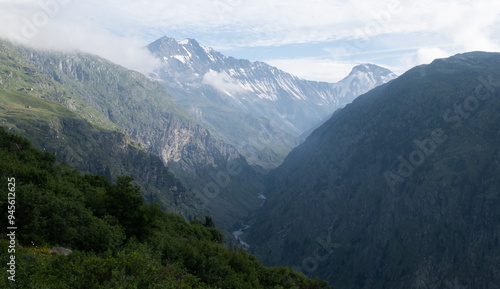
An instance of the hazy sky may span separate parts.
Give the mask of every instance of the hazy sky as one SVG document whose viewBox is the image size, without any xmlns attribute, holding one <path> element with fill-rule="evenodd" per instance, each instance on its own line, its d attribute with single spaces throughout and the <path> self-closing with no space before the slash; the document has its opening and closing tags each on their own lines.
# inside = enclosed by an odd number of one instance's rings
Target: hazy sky
<svg viewBox="0 0 500 289">
<path fill-rule="evenodd" d="M 177 39 L 194 38 L 203 45 L 212 47 L 229 56 L 264 61 L 305 79 L 328 81 L 337 81 L 346 75 L 354 65 L 367 62 L 384 66 L 399 74 L 417 64 L 428 63 L 433 59 L 473 50 L 500 51 L 500 0 L 422 0 L 418 1 L 398 0 L 383 1 L 355 0 L 313 0 L 309 1 L 281 0 L 185 0 L 181 1 L 123 0 L 0 0 L 0 35 L 29 45 L 68 50 L 76 49 L 102 56 L 129 68 L 146 72 L 158 64 L 142 47 L 162 36 L 169 36 Z"/>
</svg>

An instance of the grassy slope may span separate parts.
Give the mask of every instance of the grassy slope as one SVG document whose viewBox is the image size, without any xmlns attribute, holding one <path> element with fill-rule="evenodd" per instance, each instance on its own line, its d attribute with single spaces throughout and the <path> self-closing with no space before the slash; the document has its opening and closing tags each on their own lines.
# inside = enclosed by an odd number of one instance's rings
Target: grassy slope
<svg viewBox="0 0 500 289">
<path fill-rule="evenodd" d="M 143 188 L 148 201 L 159 201 L 164 209 L 181 214 L 190 218 L 197 216 L 201 211 L 196 203 L 195 196 L 183 187 L 162 163 L 160 159 L 147 154 L 139 145 L 100 113 L 76 98 L 72 89 L 61 85 L 45 75 L 37 68 L 26 62 L 25 58 L 5 43 L 0 42 L 0 125 L 29 139 L 39 148 L 56 153 L 59 160 L 69 163 L 83 171 L 101 174 L 113 179 L 118 175 L 132 175 Z"/>
<path fill-rule="evenodd" d="M 100 176 L 84 175 L 67 165 L 57 163 L 54 155 L 33 149 L 28 141 L 0 128 L 0 207 L 7 208 L 7 178 L 16 178 L 8 182 L 15 183 L 15 204 L 16 243 L 21 246 L 16 247 L 14 252 L 7 253 L 6 227 L 1 226 L 0 257 L 2 270 L 0 288 L 83 288 L 281 288 L 304 288 L 313 289 L 330 288 L 325 282 L 307 279 L 302 275 L 287 268 L 266 268 L 254 257 L 244 251 L 226 249 L 221 245 L 222 235 L 208 217 L 203 225 L 200 221 L 187 222 L 180 216 L 166 213 L 155 205 L 145 205 L 138 187 L 131 185 L 129 178 L 119 178 L 115 184 Z M 15 282 L 8 281 L 7 262 L 11 256 L 16 256 Z M 49 248 L 55 245 L 64 246 L 74 251 L 67 256 L 51 253 Z M 2 210 L 2 219 L 7 220 L 7 210 Z"/>
<path fill-rule="evenodd" d="M 143 75 L 126 69 L 96 56 L 79 53 L 57 53 L 45 51 L 38 51 L 17 47 L 22 56 L 37 67 L 54 82 L 72 91 L 71 100 L 78 100 L 94 109 L 109 122 L 122 129 L 135 140 L 139 141 L 144 149 L 162 159 L 175 174 L 193 191 L 197 190 L 203 193 L 205 186 L 213 182 L 213 176 L 226 171 L 227 164 L 233 160 L 241 165 L 242 172 L 231 178 L 229 185 L 219 187 L 220 191 L 215 198 L 209 197 L 206 203 L 210 215 L 216 218 L 221 227 L 228 230 L 248 216 L 250 212 L 259 208 L 260 202 L 257 196 L 260 190 L 257 185 L 262 177 L 253 170 L 235 148 L 221 141 L 219 137 L 200 125 L 179 105 L 172 98 L 161 85 L 152 81 Z M 87 119 L 93 119 L 85 113 L 75 112 Z M 72 108 L 66 101 L 59 101 L 67 107 Z"/>
</svg>

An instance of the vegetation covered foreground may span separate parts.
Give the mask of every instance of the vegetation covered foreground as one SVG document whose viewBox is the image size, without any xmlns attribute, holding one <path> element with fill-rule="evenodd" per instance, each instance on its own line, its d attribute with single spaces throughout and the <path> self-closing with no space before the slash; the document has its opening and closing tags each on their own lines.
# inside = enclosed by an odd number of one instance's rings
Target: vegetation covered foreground
<svg viewBox="0 0 500 289">
<path fill-rule="evenodd" d="M 103 176 L 85 175 L 65 164 L 58 164 L 54 155 L 33 149 L 28 141 L 0 128 L 0 204 L 3 223 L 0 242 L 0 261 L 2 265 L 0 288 L 192 288 L 332 288 L 324 281 L 306 279 L 304 275 L 283 267 L 269 268 L 264 266 L 253 256 L 243 250 L 226 248 L 222 245 L 223 236 L 208 216 L 204 223 L 197 220 L 188 222 L 180 216 L 164 212 L 155 204 L 145 204 L 138 186 L 133 185 L 130 177 L 121 177 L 114 185 Z M 17 227 L 16 242 L 23 247 L 16 247 L 16 273 L 15 282 L 9 280 L 6 265 L 9 260 L 7 233 L 7 178 L 16 178 L 16 205 L 14 214 Z M 51 246 L 60 246 L 74 250 L 68 255 L 50 253 Z"/>
</svg>

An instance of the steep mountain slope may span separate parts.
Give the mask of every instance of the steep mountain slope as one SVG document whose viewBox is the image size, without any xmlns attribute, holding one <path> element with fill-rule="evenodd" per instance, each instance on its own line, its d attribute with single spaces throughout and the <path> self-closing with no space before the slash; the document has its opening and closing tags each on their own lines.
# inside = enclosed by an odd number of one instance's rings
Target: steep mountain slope
<svg viewBox="0 0 500 289">
<path fill-rule="evenodd" d="M 364 65 L 354 68 L 350 75 L 337 84 L 309 81 L 303 80 L 262 62 L 256 62 L 228 57 L 191 39 L 179 41 L 166 36 L 148 45 L 149 50 L 162 61 L 162 66 L 153 77 L 161 82 L 183 106 L 190 110 L 205 125 L 221 136 L 223 140 L 235 146 L 250 162 L 267 167 L 276 167 L 288 152 L 299 143 L 298 136 L 316 125 L 338 108 L 348 103 L 360 94 L 395 77 L 389 70 L 372 65 Z"/>
<path fill-rule="evenodd" d="M 0 279 L 0 288 L 59 288 L 63 289 L 116 288 L 152 288 L 161 289 L 184 288 L 196 289 L 219 288 L 282 288 L 325 289 L 333 288 L 324 281 L 312 280 L 288 268 L 266 268 L 253 256 L 243 250 L 223 248 L 223 234 L 215 227 L 211 218 L 207 217 L 204 223 L 198 220 L 188 222 L 180 216 L 162 211 L 156 204 L 150 205 L 145 204 L 138 187 L 130 184 L 130 178 L 120 177 L 114 184 L 102 176 L 88 174 L 84 175 L 68 165 L 58 163 L 52 154 L 33 149 L 27 140 L 16 135 L 8 133 L 0 126 L 0 205 L 7 209 L 0 210 L 0 217 L 16 229 L 1 226 L 0 233 L 4 237 L 0 238 L 0 260 L 3 273 Z"/>
<path fill-rule="evenodd" d="M 273 189 L 267 193 L 268 198 L 245 240 L 266 264 L 288 264 L 312 276 L 318 275 L 329 280 L 339 288 L 500 288 L 500 113 L 500 53 L 473 52 L 435 61 L 429 65 L 418 66 L 400 77 L 361 96 L 338 112 L 289 155 L 283 164 L 273 172 Z"/>
<path fill-rule="evenodd" d="M 52 98 L 91 121 L 96 117 L 111 126 L 123 130 L 139 143 L 144 150 L 157 156 L 186 184 L 187 189 L 196 193 L 200 203 L 223 229 L 229 229 L 243 219 L 251 211 L 259 207 L 261 201 L 256 197 L 261 189 L 259 185 L 259 176 L 249 167 L 245 160 L 234 147 L 226 144 L 199 124 L 179 105 L 171 97 L 162 86 L 139 73 L 131 71 L 95 56 L 79 53 L 59 53 L 47 51 L 39 51 L 15 46 L 13 49 L 22 54 L 25 61 L 54 82 L 72 92 L 70 101 L 65 98 Z M 78 109 L 73 103 L 82 104 L 87 109 Z"/>
<path fill-rule="evenodd" d="M 147 153 L 132 139 L 92 108 L 75 98 L 74 91 L 61 85 L 45 75 L 15 50 L 13 46 L 0 41 L 0 125 L 11 131 L 28 138 L 36 147 L 55 154 L 58 160 L 72 165 L 82 171 L 106 176 L 110 179 L 115 179 L 119 175 L 131 175 L 142 188 L 147 202 L 159 202 L 165 210 L 181 214 L 187 218 L 201 217 L 203 211 L 194 193 L 186 190 L 182 183 L 166 168 L 160 158 Z M 67 108 L 59 103 L 63 103 L 72 109 Z"/>
</svg>

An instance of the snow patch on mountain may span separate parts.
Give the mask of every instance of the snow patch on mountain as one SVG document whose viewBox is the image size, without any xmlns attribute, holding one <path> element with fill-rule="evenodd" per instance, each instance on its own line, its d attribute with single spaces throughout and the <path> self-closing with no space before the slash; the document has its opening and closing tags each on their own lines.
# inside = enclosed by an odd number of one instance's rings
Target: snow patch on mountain
<svg viewBox="0 0 500 289">
<path fill-rule="evenodd" d="M 189 57 L 181 55 L 175 55 L 173 56 L 172 57 L 178 60 L 184 64 L 186 64 L 187 61 L 188 63 Z"/>
</svg>

